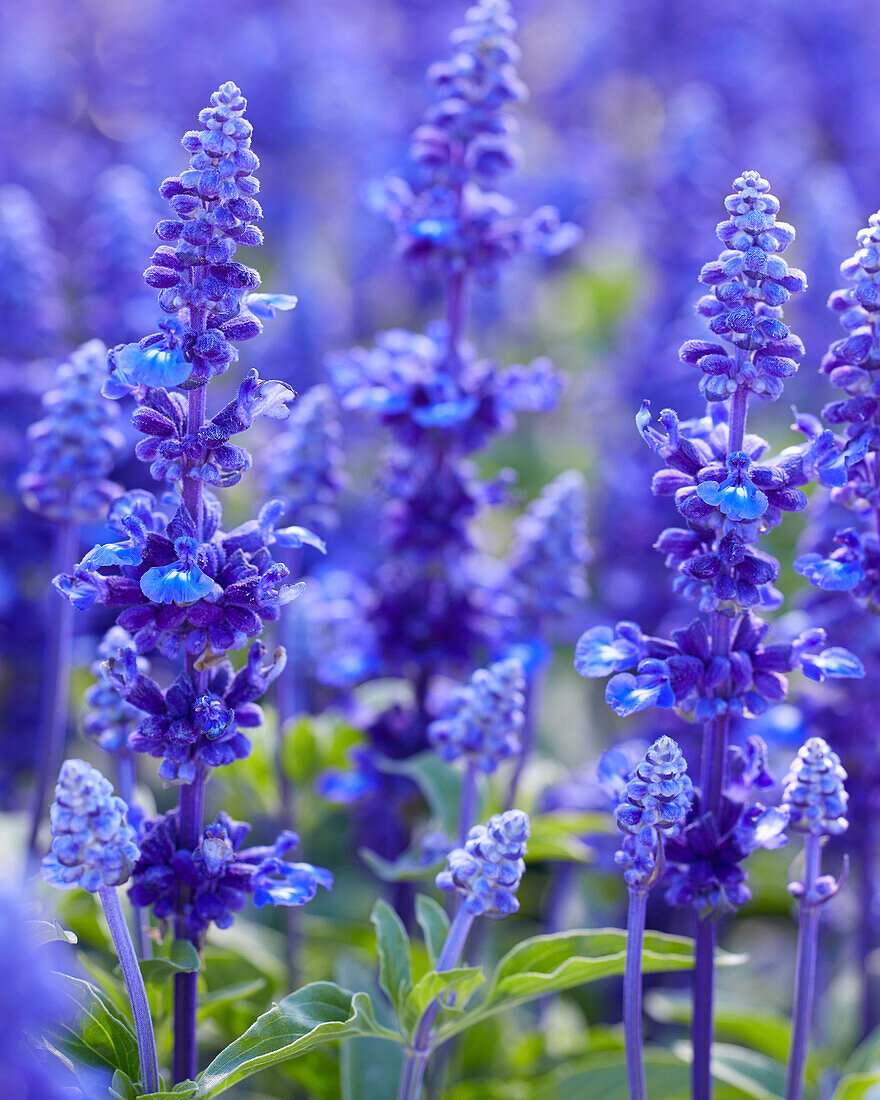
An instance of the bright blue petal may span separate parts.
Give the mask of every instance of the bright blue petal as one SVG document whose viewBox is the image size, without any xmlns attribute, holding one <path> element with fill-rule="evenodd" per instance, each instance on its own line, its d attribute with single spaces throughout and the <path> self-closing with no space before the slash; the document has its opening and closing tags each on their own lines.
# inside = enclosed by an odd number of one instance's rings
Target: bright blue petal
<svg viewBox="0 0 880 1100">
<path fill-rule="evenodd" d="M 653 706 L 664 708 L 670 708 L 674 702 L 674 696 L 667 680 L 659 678 L 655 675 L 640 676 L 629 673 L 620 673 L 610 679 L 606 687 L 605 700 L 619 717 L 626 717 Z"/>
<path fill-rule="evenodd" d="M 734 520 L 753 520 L 759 518 L 767 510 L 768 500 L 765 494 L 750 482 L 746 481 L 741 484 L 736 484 L 730 478 L 720 484 L 713 480 L 705 481 L 698 486 L 697 491 L 699 498 L 711 506 L 716 507 L 727 517 Z"/>
<path fill-rule="evenodd" d="M 88 570 L 94 570 L 114 566 L 133 566 L 142 563 L 142 547 L 138 545 L 133 545 L 129 542 L 120 542 L 94 546 L 83 558 L 79 567 Z"/>
<path fill-rule="evenodd" d="M 326 555 L 326 542 L 308 528 L 300 526 L 292 526 L 286 528 L 274 530 L 274 540 L 282 546 L 295 549 L 307 545 L 311 546 Z"/>
<path fill-rule="evenodd" d="M 865 574 L 859 562 L 855 561 L 841 561 L 831 558 L 826 559 L 817 553 L 809 553 L 799 557 L 793 562 L 796 572 L 804 576 L 816 587 L 825 591 L 846 591 L 854 589 L 865 579 Z"/>
<path fill-rule="evenodd" d="M 637 663 L 641 655 L 633 644 L 622 638 L 616 637 L 613 629 L 608 626 L 598 626 L 589 629 L 583 633 L 577 642 L 574 661 L 575 670 L 584 678 L 594 678 L 607 676 L 624 668 L 631 667 Z"/>
<path fill-rule="evenodd" d="M 253 293 L 247 296 L 246 304 L 249 311 L 259 318 L 268 319 L 274 318 L 279 311 L 290 311 L 296 307 L 298 300 L 296 296 L 283 294 Z"/>
<path fill-rule="evenodd" d="M 810 678 L 821 681 L 825 678 L 861 678 L 865 676 L 865 669 L 860 659 L 843 647 L 829 647 L 818 654 L 810 655 L 804 655 L 801 660 L 804 673 Z"/>
<path fill-rule="evenodd" d="M 192 364 L 186 361 L 180 348 L 168 348 L 159 343 L 144 349 L 137 343 L 131 343 L 117 350 L 114 357 L 120 382 L 137 384 L 155 388 L 169 388 L 180 384 L 188 379 L 192 370 Z"/>
<path fill-rule="evenodd" d="M 467 397 L 438 403 L 433 405 L 414 409 L 412 414 L 414 421 L 424 427 L 442 427 L 453 426 L 469 419 L 474 413 L 479 405 L 475 397 Z"/>
<path fill-rule="evenodd" d="M 319 795 L 328 801 L 338 804 L 349 804 L 354 803 L 379 790 L 379 778 L 356 771 L 327 770 L 316 778 L 316 789 Z"/>
<path fill-rule="evenodd" d="M 196 565 L 182 566 L 179 561 L 166 566 L 154 567 L 146 571 L 140 581 L 141 590 L 153 603 L 178 604 L 187 604 L 207 596 L 214 588 L 214 581 Z"/>
</svg>

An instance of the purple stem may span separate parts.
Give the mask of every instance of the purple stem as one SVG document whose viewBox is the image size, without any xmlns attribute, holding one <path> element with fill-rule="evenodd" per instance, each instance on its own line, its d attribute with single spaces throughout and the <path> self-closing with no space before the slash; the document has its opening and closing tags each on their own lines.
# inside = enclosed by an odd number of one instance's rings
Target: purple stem
<svg viewBox="0 0 880 1100">
<path fill-rule="evenodd" d="M 134 754 L 129 750 L 124 748 L 115 755 L 118 793 L 127 805 L 133 806 L 136 783 L 136 767 Z M 149 959 L 152 954 L 148 930 L 149 911 L 144 911 L 140 907 L 131 905 L 131 928 L 138 959 Z"/>
<path fill-rule="evenodd" d="M 146 1094 L 158 1092 L 159 1088 L 159 1078 L 157 1054 L 152 1020 L 144 982 L 132 941 L 128 925 L 122 910 L 116 887 L 105 886 L 100 888 L 99 894 L 120 964 L 132 1011 L 140 1065 L 142 1091 Z"/>
<path fill-rule="evenodd" d="M 425 1010 L 418 1024 L 412 1046 L 405 1054 L 396 1100 L 418 1100 L 430 1051 L 430 1043 L 433 1027 L 440 1009 L 440 1001 L 435 999 Z M 475 916 L 460 903 L 435 967 L 438 973 L 453 969 L 461 956 Z"/>
<path fill-rule="evenodd" d="M 462 781 L 459 808 L 458 841 L 460 846 L 464 846 L 469 831 L 475 822 L 477 813 L 478 795 L 478 767 L 476 761 L 468 758 Z"/>
<path fill-rule="evenodd" d="M 693 989 L 692 1043 L 693 1047 L 692 1082 L 692 1100 L 710 1100 L 712 1095 L 711 1050 L 713 1034 L 714 960 L 717 926 L 712 920 L 698 920 L 695 935 L 695 967 Z"/>
<path fill-rule="evenodd" d="M 197 1016 L 198 999 L 198 971 L 174 974 L 174 1083 L 196 1078 L 198 1070 Z M 178 807 L 178 826 L 180 847 L 186 851 L 193 851 L 198 847 L 202 830 L 204 812 L 205 770 L 200 766 L 194 783 L 180 787 Z M 175 919 L 175 939 L 192 939 L 186 932 L 182 911 L 189 888 L 181 887 L 181 910 Z"/>
<path fill-rule="evenodd" d="M 63 756 L 69 704 L 70 665 L 75 608 L 64 598 L 56 608 L 54 591 L 45 641 L 43 702 L 39 729 L 36 741 L 35 776 L 28 849 L 30 864 L 37 859 L 39 830 L 47 804 L 50 787 L 58 773 Z M 76 558 L 79 541 L 79 526 L 71 521 L 56 524 L 53 535 L 52 576 L 67 570 Z"/>
<path fill-rule="evenodd" d="M 692 1086 L 693 1100 L 711 1100 L 713 1093 L 711 1070 L 711 1047 L 713 1038 L 714 960 L 717 932 L 715 923 L 698 919 L 695 938 L 695 964 L 693 984 L 693 1010 L 691 1030 L 693 1047 Z M 725 714 L 704 724 L 701 765 L 701 811 L 719 818 L 726 775 L 727 746 L 729 737 L 729 715 Z M 745 435 L 749 398 L 749 390 L 738 386 L 730 400 L 727 454 L 742 450 Z M 729 658 L 734 624 L 734 618 L 714 610 L 710 617 L 713 654 Z M 742 348 L 736 348 L 737 364 L 742 364 L 748 355 Z M 718 689 L 721 693 L 726 685 L 721 684 Z"/>
<path fill-rule="evenodd" d="M 819 910 L 815 900 L 815 885 L 821 873 L 821 838 L 807 833 L 804 850 L 805 860 L 804 893 L 801 899 L 792 1026 L 792 1035 L 784 1091 L 785 1100 L 801 1100 L 810 1037 L 817 959 Z"/>
<path fill-rule="evenodd" d="M 647 890 L 629 888 L 626 956 L 624 979 L 624 1025 L 626 1068 L 629 1100 L 646 1100 L 646 1079 L 643 1058 L 642 1019 L 642 957 L 647 899 Z"/>
<path fill-rule="evenodd" d="M 520 782 L 526 765 L 535 745 L 536 735 L 537 716 L 540 708 L 538 702 L 543 670 L 543 666 L 535 670 L 532 676 L 527 679 L 526 689 L 525 718 L 520 749 L 508 792 L 505 810 L 514 808 Z"/>
</svg>

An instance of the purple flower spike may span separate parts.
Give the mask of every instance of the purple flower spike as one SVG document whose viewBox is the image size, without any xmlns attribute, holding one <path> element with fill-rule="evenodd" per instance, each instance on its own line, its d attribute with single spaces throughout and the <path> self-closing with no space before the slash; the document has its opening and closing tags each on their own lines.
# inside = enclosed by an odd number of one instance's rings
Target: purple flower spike
<svg viewBox="0 0 880 1100">
<path fill-rule="evenodd" d="M 60 772 L 50 816 L 53 839 L 50 852 L 43 858 L 42 875 L 47 884 L 63 890 L 79 888 L 95 893 L 104 887 L 121 885 L 128 880 L 140 855 L 133 828 L 127 823 L 128 807 L 114 792 L 112 784 L 95 768 L 81 760 L 66 760 Z"/>
</svg>

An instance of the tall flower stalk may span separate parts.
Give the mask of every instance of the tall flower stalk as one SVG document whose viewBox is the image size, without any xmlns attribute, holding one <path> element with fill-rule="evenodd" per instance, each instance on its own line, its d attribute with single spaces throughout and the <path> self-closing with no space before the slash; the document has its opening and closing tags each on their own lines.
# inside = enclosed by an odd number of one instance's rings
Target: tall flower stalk
<svg viewBox="0 0 880 1100">
<path fill-rule="evenodd" d="M 269 847 L 242 847 L 249 827 L 221 812 L 205 826 L 206 784 L 213 770 L 247 757 L 252 745 L 241 729 L 261 725 L 262 713 L 256 702 L 285 667 L 285 652 L 280 646 L 267 664 L 259 634 L 304 587 L 286 582 L 290 570 L 273 556 L 272 548 L 324 547 L 322 541 L 304 526 L 280 526 L 285 502 L 273 499 L 251 520 L 228 532 L 222 529 L 222 506 L 214 491 L 237 483 L 251 464 L 250 453 L 231 441 L 260 417 L 284 421 L 296 394 L 285 383 L 261 380 L 254 369 L 248 372 L 231 401 L 214 413 L 208 407 L 208 384 L 239 358 L 234 343 L 260 335 L 261 320 L 296 304 L 289 296 L 258 294 L 259 274 L 234 259 L 238 245 L 260 245 L 257 167 L 244 98 L 234 83 L 224 83 L 198 117 L 202 128 L 183 136 L 191 167 L 160 185 L 172 215 L 156 225 L 161 243 L 144 275 L 165 314 L 156 333 L 112 350 L 104 392 L 111 397 L 135 394 L 134 427 L 144 436 L 135 450 L 163 491 L 161 501 L 139 489 L 115 500 L 106 519 L 117 540 L 94 547 L 70 573 L 57 576 L 55 587 L 80 609 L 100 603 L 117 611 L 117 625 L 131 633 L 131 645 L 106 663 L 109 678 L 124 700 L 144 714 L 128 739 L 130 749 L 160 758 L 159 777 L 178 790 L 177 808 L 142 825 L 129 899 L 173 926 L 174 936 L 200 948 L 210 924 L 226 927 L 251 896 L 256 905 L 300 906 L 333 881 L 328 871 L 284 859 L 299 839 L 287 830 Z M 193 1079 L 198 1071 L 197 1028 L 198 974 L 194 971 L 174 975 L 174 1081 Z M 148 675 L 141 658 L 155 651 L 179 665 L 179 676 L 164 689 Z M 236 671 L 226 655 L 249 646 L 245 665 Z"/>
<path fill-rule="evenodd" d="M 464 24 L 451 35 L 451 58 L 432 65 L 427 75 L 436 97 L 411 138 L 411 176 L 386 179 L 378 200 L 395 229 L 400 256 L 421 275 L 441 286 L 443 315 L 422 333 L 394 330 L 379 334 L 372 349 L 356 348 L 330 357 L 329 370 L 343 408 L 370 411 L 392 430 L 393 442 L 384 459 L 381 482 L 385 497 L 379 521 L 380 562 L 369 579 L 376 595 L 373 615 L 382 674 L 403 677 L 413 686 L 409 721 L 398 756 L 427 748 L 426 730 L 434 714 L 432 692 L 442 675 L 460 676 L 481 664 L 502 632 L 491 607 L 493 583 L 478 552 L 474 521 L 484 509 L 506 499 L 506 480 L 488 485 L 477 478 L 469 458 L 498 434 L 513 429 L 517 412 L 551 410 L 561 391 L 563 381 L 546 358 L 504 369 L 479 357 L 467 338 L 471 287 L 494 285 L 505 264 L 524 251 L 553 256 L 575 244 L 580 232 L 547 206 L 524 218 L 495 187 L 518 163 L 520 151 L 514 140 L 516 121 L 509 108 L 525 99 L 526 90 L 517 73 L 516 25 L 506 0 L 481 0 L 466 12 Z"/>
<path fill-rule="evenodd" d="M 810 549 L 795 561 L 795 569 L 821 592 L 810 603 L 811 613 L 851 631 L 873 674 L 880 652 L 875 616 L 880 604 L 880 395 L 877 380 L 880 353 L 880 211 L 857 233 L 857 251 L 840 266 L 844 285 L 832 293 L 827 304 L 837 316 L 845 334 L 831 343 L 820 370 L 844 394 L 824 406 L 821 420 L 805 413 L 797 416 L 797 425 L 809 439 L 808 462 L 828 492 L 814 525 Z M 830 739 L 853 778 L 850 794 L 853 802 L 851 848 L 863 900 L 859 908 L 859 971 L 862 983 L 860 1031 L 866 1037 L 880 1024 L 880 997 L 868 956 L 877 948 L 877 866 L 874 835 L 877 740 L 876 702 L 870 673 L 863 690 L 854 697 L 844 721 L 833 705 L 817 716 L 819 729 Z"/>
<path fill-rule="evenodd" d="M 510 810 L 490 818 L 486 825 L 476 825 L 470 829 L 464 844 L 448 853 L 446 868 L 438 874 L 436 881 L 439 888 L 459 897 L 459 903 L 435 967 L 439 973 L 453 969 L 463 955 L 468 935 L 476 918 L 502 919 L 518 911 L 519 904 L 515 896 L 525 869 L 524 857 L 529 833 L 529 818 L 520 810 Z M 432 1047 L 431 1041 L 435 1023 L 442 1006 L 439 1000 L 434 1000 L 424 1011 L 416 1028 L 413 1043 L 405 1052 L 396 1100 L 418 1100 Z"/>
<path fill-rule="evenodd" d="M 693 800 L 693 787 L 686 770 L 686 762 L 676 742 L 668 736 L 662 736 L 654 742 L 626 783 L 614 815 L 623 837 L 622 848 L 616 853 L 615 861 L 622 870 L 628 891 L 627 949 L 624 979 L 624 1023 L 627 1078 L 630 1100 L 645 1100 L 647 1094 L 642 1039 L 642 956 L 647 900 L 650 889 L 662 876 L 665 862 L 664 839 L 676 836 L 683 828 Z"/>
<path fill-rule="evenodd" d="M 757 716 L 786 695 L 786 673 L 800 667 L 812 680 L 864 675 L 859 659 L 840 647 L 825 648 L 825 631 L 810 628 L 789 642 L 764 644 L 770 626 L 759 617 L 759 609 L 779 606 L 782 598 L 774 587 L 780 564 L 756 546 L 761 536 L 781 522 L 784 513 L 803 510 L 807 496 L 797 487 L 811 479 L 803 448 L 790 448 L 772 461 L 763 460 L 767 442 L 746 430 L 750 400 L 776 400 L 786 378 L 795 374 L 805 349 L 781 319 L 784 302 L 807 286 L 804 274 L 786 264 L 781 255 L 794 238 L 794 228 L 775 219 L 779 204 L 758 172 L 746 172 L 736 180 L 717 233 L 724 247 L 717 261 L 705 264 L 699 279 L 712 290 L 699 300 L 696 310 L 708 320 L 713 339 L 686 341 L 679 356 L 702 372 L 700 389 L 709 406 L 703 419 L 681 422 L 673 410 L 664 410 L 656 427 L 646 402 L 637 416 L 637 427 L 650 448 L 667 462 L 651 483 L 655 495 L 672 497 L 687 527 L 663 530 L 656 544 L 675 576 L 675 590 L 699 604 L 701 615 L 667 639 L 646 636 L 634 622 L 589 629 L 578 641 L 575 666 L 584 677 L 607 676 L 606 700 L 621 718 L 651 707 L 670 708 L 703 728 L 699 791 L 685 829 L 665 847 L 670 866 L 668 901 L 693 907 L 697 913 L 692 1030 L 694 1099 L 708 1100 L 712 1093 L 710 1062 L 713 1029 L 714 961 L 718 919 L 749 899 L 742 862 L 757 846 L 775 847 L 784 841 L 785 814 L 752 801 L 750 791 L 772 783 L 764 765 L 766 751 L 758 738 L 750 738 L 745 751 L 729 747 L 731 718 Z"/>
<path fill-rule="evenodd" d="M 158 1092 L 160 1083 L 154 1030 L 144 982 L 129 930 L 119 901 L 118 887 L 128 881 L 140 853 L 128 817 L 129 808 L 123 800 L 114 794 L 112 785 L 99 771 L 82 760 L 66 760 L 60 772 L 51 811 L 52 849 L 43 859 L 42 874 L 47 884 L 62 890 L 81 888 L 97 895 L 101 902 L 119 960 L 132 1012 L 144 1093 Z"/>
<path fill-rule="evenodd" d="M 790 815 L 790 828 L 804 835 L 804 878 L 790 884 L 789 890 L 799 903 L 800 911 L 791 1042 L 785 1082 L 785 1100 L 801 1100 L 810 1038 L 818 948 L 819 908 L 839 891 L 841 882 L 821 873 L 821 853 L 823 845 L 829 837 L 841 835 L 847 828 L 847 795 L 844 785 L 846 775 L 839 758 L 820 737 L 809 738 L 800 750 L 785 781 L 784 801 Z"/>
</svg>

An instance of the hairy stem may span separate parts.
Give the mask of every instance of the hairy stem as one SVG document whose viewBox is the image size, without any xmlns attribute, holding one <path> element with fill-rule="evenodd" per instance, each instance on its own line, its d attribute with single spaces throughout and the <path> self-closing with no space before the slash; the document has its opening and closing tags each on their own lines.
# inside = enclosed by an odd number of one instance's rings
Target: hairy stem
<svg viewBox="0 0 880 1100">
<path fill-rule="evenodd" d="M 626 1066 L 629 1100 L 646 1100 L 646 1081 L 643 1057 L 642 1022 L 642 956 L 647 898 L 647 890 L 629 888 L 626 957 L 624 979 L 624 1021 Z"/>
<path fill-rule="evenodd" d="M 396 1100 L 418 1100 L 430 1052 L 430 1043 L 433 1027 L 440 1009 L 440 1000 L 435 1000 L 425 1010 L 418 1024 L 412 1046 L 405 1053 Z M 437 973 L 453 969 L 463 953 L 468 934 L 475 917 L 460 904 L 435 967 Z"/>
<path fill-rule="evenodd" d="M 120 963 L 132 1011 L 141 1073 L 141 1083 L 144 1093 L 156 1093 L 159 1088 L 159 1073 L 154 1031 L 145 987 L 127 923 L 122 910 L 116 887 L 104 886 L 98 891 Z"/>
<path fill-rule="evenodd" d="M 805 858 L 804 893 L 801 901 L 798 939 L 791 1041 L 784 1093 L 785 1100 L 801 1100 L 810 1036 L 817 961 L 819 912 L 815 896 L 815 886 L 821 872 L 821 838 L 807 833 L 804 851 Z"/>
<path fill-rule="evenodd" d="M 136 765 L 133 751 L 123 747 L 116 755 L 117 790 L 120 796 L 127 805 L 133 805 L 136 782 Z M 143 910 L 137 906 L 131 905 L 131 930 L 138 958 L 143 959 L 151 958 L 152 953 L 148 930 L 149 910 Z"/>
<path fill-rule="evenodd" d="M 474 824 L 477 813 L 478 797 L 478 767 L 475 761 L 468 758 L 462 782 L 459 809 L 458 842 L 461 847 L 465 844 L 469 830 Z"/>
<path fill-rule="evenodd" d="M 60 768 L 63 755 L 68 713 L 71 647 L 73 638 L 74 608 L 68 600 L 62 599 L 59 607 L 55 605 L 56 593 L 49 594 L 52 602 L 45 642 L 43 693 L 42 708 L 34 759 L 35 775 L 28 844 L 29 864 L 37 860 L 39 831 L 47 805 L 49 790 Z M 79 526 L 71 520 L 55 525 L 52 550 L 52 576 L 67 570 L 76 557 L 79 539 Z"/>
<path fill-rule="evenodd" d="M 710 1100 L 712 1095 L 711 1050 L 713 1035 L 714 961 L 717 926 L 712 920 L 698 920 L 695 935 L 695 967 L 693 983 L 693 1009 L 692 1032 L 693 1057 L 692 1072 L 692 1090 L 693 1100 Z"/>
</svg>

